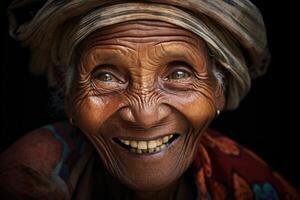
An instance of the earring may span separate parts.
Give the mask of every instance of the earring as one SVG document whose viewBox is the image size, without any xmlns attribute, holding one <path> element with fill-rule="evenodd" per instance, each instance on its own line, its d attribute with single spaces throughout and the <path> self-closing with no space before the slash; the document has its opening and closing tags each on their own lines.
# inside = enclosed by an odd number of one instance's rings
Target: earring
<svg viewBox="0 0 300 200">
<path fill-rule="evenodd" d="M 69 123 L 72 125 L 74 125 L 74 119 L 73 118 L 69 118 Z"/>
<path fill-rule="evenodd" d="M 216 116 L 218 117 L 219 116 L 221 111 L 218 109 L 216 112 Z"/>
</svg>

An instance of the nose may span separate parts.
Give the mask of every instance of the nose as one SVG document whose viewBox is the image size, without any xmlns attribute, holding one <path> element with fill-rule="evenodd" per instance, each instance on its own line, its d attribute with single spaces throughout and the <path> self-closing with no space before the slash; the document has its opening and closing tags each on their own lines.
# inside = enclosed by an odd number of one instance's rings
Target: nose
<svg viewBox="0 0 300 200">
<path fill-rule="evenodd" d="M 132 105 L 121 109 L 120 114 L 121 118 L 126 121 L 129 122 L 138 127 L 146 129 L 152 128 L 158 126 L 169 116 L 171 112 L 171 108 L 168 105 L 164 104 L 157 104 L 153 103 L 155 104 L 145 104 L 141 106 L 137 105 Z"/>
</svg>

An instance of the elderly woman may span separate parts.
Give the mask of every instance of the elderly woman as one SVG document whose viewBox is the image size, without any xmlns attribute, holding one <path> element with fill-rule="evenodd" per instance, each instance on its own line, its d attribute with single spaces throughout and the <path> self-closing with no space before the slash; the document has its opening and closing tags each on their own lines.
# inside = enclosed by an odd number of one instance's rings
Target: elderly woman
<svg viewBox="0 0 300 200">
<path fill-rule="evenodd" d="M 23 0 L 15 0 L 10 7 L 11 35 L 30 47 L 32 54 L 31 68 L 34 73 L 47 75 L 50 86 L 56 88 L 63 98 L 63 108 L 68 120 L 45 126 L 24 136 L 4 152 L 0 158 L 0 185 L 1 197 L 7 199 L 207 199 L 299 199 L 298 193 L 279 175 L 273 171 L 258 157 L 233 141 L 208 128 L 211 121 L 223 110 L 235 109 L 249 90 L 251 78 L 263 74 L 269 61 L 264 25 L 259 11 L 250 1 L 228 0 L 187 0 L 183 1 L 167 0 L 122 1 L 94 0 L 85 1 L 79 0 L 66 1 L 52 0 L 45 1 Z"/>
</svg>

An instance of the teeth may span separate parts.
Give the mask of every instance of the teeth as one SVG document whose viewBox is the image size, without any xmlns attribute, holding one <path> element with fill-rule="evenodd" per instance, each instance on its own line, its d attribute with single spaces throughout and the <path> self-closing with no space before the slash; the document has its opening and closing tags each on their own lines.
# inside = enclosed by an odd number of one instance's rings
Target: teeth
<svg viewBox="0 0 300 200">
<path fill-rule="evenodd" d="M 158 146 L 162 145 L 163 141 L 163 139 L 159 138 L 161 139 L 157 139 L 156 142 L 157 146 Z"/>
<path fill-rule="evenodd" d="M 138 141 L 130 141 L 130 146 L 133 148 L 137 148 L 138 147 L 137 142 Z"/>
<path fill-rule="evenodd" d="M 142 150 L 140 149 L 136 149 L 136 151 L 138 154 L 142 154 Z"/>
<path fill-rule="evenodd" d="M 164 144 L 163 143 L 160 147 L 161 150 L 165 148 L 167 146 Z"/>
<path fill-rule="evenodd" d="M 147 153 L 148 151 L 148 149 L 142 149 L 143 154 L 144 153 Z"/>
<path fill-rule="evenodd" d="M 140 149 L 147 149 L 147 142 L 145 141 L 139 141 L 138 144 L 137 148 Z"/>
<path fill-rule="evenodd" d="M 155 139 L 157 140 L 143 141 L 132 141 L 128 140 L 120 139 L 121 142 L 126 145 L 131 147 L 130 150 L 132 152 L 139 153 L 137 154 L 147 153 L 151 153 L 160 151 L 166 147 L 166 145 L 173 136 L 174 135 L 168 135 L 170 136 L 165 136 L 161 138 Z"/>
<path fill-rule="evenodd" d="M 167 143 L 169 139 L 169 136 L 165 136 L 164 138 L 163 136 L 163 143 Z"/>
<path fill-rule="evenodd" d="M 151 149 L 156 147 L 157 146 L 157 142 L 153 140 L 151 141 L 150 142 L 149 140 L 148 145 L 149 150 L 151 147 Z"/>
<path fill-rule="evenodd" d="M 153 153 L 155 149 L 153 148 L 149 148 L 148 151 L 149 153 Z"/>
</svg>

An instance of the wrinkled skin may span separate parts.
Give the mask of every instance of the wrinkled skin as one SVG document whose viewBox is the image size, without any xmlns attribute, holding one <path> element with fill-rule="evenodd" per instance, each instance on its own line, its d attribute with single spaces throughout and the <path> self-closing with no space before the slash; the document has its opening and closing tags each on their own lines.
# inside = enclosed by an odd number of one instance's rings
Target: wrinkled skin
<svg viewBox="0 0 300 200">
<path fill-rule="evenodd" d="M 124 186 L 136 191 L 136 197 L 143 199 L 151 198 L 155 199 L 172 197 L 177 182 L 193 161 L 199 143 L 200 137 L 214 117 L 217 109 L 223 109 L 224 99 L 221 89 L 212 73 L 207 48 L 203 40 L 197 36 L 177 26 L 162 22 L 148 21 L 134 21 L 111 26 L 96 32 L 87 37 L 77 48 L 77 66 L 70 91 L 66 97 L 66 110 L 69 116 L 73 118 L 76 124 L 95 146 L 107 171 L 121 182 Z M 164 151 L 150 155 L 140 155 L 129 152 L 116 143 L 112 138 L 118 138 L 132 140 L 149 140 L 167 135 L 175 133 L 180 136 Z"/>
</svg>

